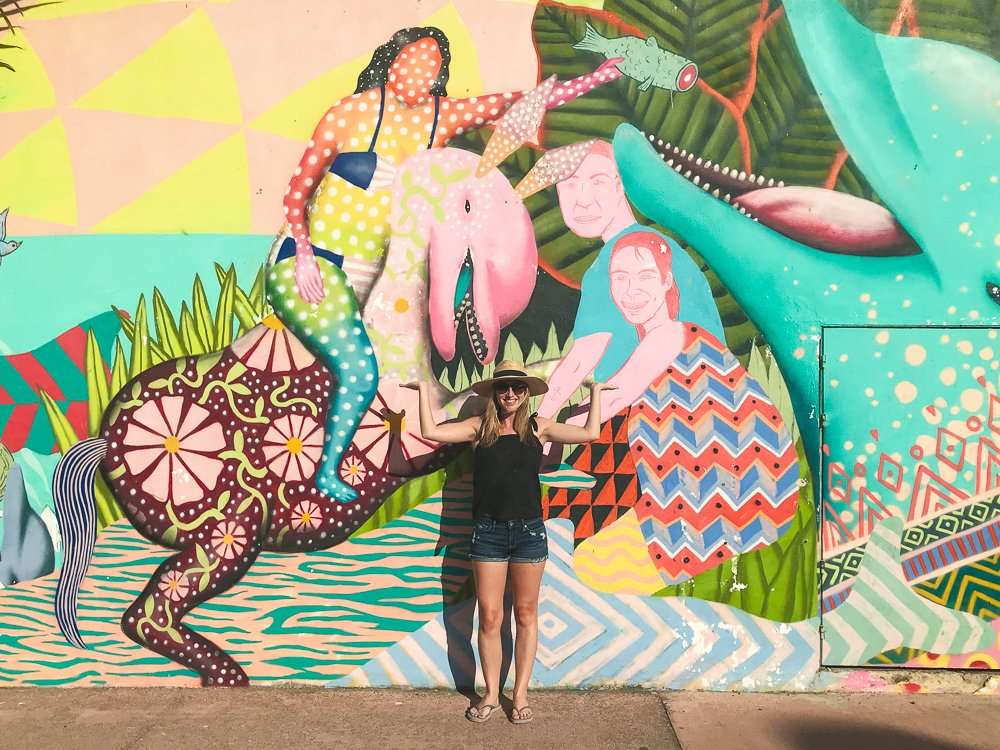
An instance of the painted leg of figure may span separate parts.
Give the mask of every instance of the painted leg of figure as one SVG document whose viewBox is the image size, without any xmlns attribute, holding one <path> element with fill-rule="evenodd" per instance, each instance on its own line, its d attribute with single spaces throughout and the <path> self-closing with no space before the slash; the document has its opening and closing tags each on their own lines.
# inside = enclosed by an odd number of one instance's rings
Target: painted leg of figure
<svg viewBox="0 0 1000 750">
<path fill-rule="evenodd" d="M 351 442 L 358 424 L 376 395 L 378 384 L 377 360 L 362 321 L 354 293 L 342 269 L 321 257 L 317 259 L 324 281 L 326 296 L 318 305 L 306 303 L 295 289 L 295 260 L 293 256 L 270 267 L 267 277 L 268 296 L 277 315 L 305 346 L 324 363 L 333 377 L 334 389 L 330 396 L 330 404 L 325 431 L 325 445 L 321 463 L 317 472 L 316 485 L 325 494 L 342 502 L 353 502 L 357 497 L 357 492 L 337 475 L 343 452 Z"/>
<path fill-rule="evenodd" d="M 200 675 L 203 686 L 246 686 L 250 681 L 241 666 L 219 646 L 182 623 L 182 618 L 197 605 L 224 592 L 240 581 L 261 550 L 260 535 L 233 521 L 219 521 L 212 528 L 206 527 L 206 543 L 192 546 L 168 558 L 159 566 L 142 593 L 124 613 L 121 620 L 122 631 L 133 641 L 195 671 Z"/>
</svg>

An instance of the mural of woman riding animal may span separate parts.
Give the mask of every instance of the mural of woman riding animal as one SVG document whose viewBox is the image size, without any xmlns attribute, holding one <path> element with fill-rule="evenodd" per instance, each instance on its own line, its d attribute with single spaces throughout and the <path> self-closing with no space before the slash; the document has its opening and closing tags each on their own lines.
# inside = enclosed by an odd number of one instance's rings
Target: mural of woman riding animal
<svg viewBox="0 0 1000 750">
<path fill-rule="evenodd" d="M 281 232 L 268 259 L 267 291 L 275 312 L 224 351 L 161 363 L 125 386 L 104 416 L 100 437 L 81 442 L 67 453 L 54 478 L 54 494 L 67 554 L 55 602 L 61 629 L 75 645 L 85 646 L 76 621 L 76 592 L 93 551 L 95 522 L 92 477 L 99 468 L 132 524 L 148 539 L 179 551 L 164 562 L 122 619 L 122 628 L 131 639 L 198 672 L 206 685 L 247 685 L 247 675 L 227 653 L 180 622 L 188 610 L 236 585 L 263 550 L 302 552 L 333 547 L 364 523 L 404 475 L 435 468 L 430 460 L 417 465 L 404 437 L 391 435 L 379 465 L 363 419 L 381 388 L 424 372 L 430 376 L 428 342 L 420 332 L 419 317 L 430 316 L 430 337 L 446 357 L 455 349 L 455 290 L 463 262 L 477 267 L 465 313 L 484 365 L 495 358 L 501 327 L 518 316 L 531 297 L 537 258 L 530 218 L 510 184 L 485 157 L 436 146 L 457 130 L 476 126 L 505 111 L 515 125 L 500 120 L 495 135 L 502 147 L 493 160 L 501 159 L 537 131 L 545 111 L 618 74 L 604 71 L 557 87 L 554 77 L 526 95 L 487 96 L 480 105 L 430 94 L 434 84 L 442 92 L 447 76 L 447 39 L 434 28 L 404 30 L 376 53 L 359 86 L 372 77 L 383 82 L 371 146 L 394 131 L 381 120 L 402 109 L 432 105 L 448 124 L 431 120 L 429 142 L 401 147 L 401 155 L 434 145 L 434 150 L 405 162 L 395 189 L 397 249 L 393 239 L 363 316 L 339 256 L 306 242 L 308 233 L 289 241 Z M 356 189 L 334 183 L 357 178 L 357 157 L 376 153 L 344 151 L 344 112 L 364 112 L 369 91 L 336 104 L 322 121 L 316 136 L 330 143 L 321 169 L 335 176 L 321 183 L 308 209 L 294 197 L 316 171 L 297 168 L 286 202 L 292 232 L 303 231 L 309 216 L 323 215 L 323 198 Z M 395 333 L 379 316 L 383 282 L 397 298 L 403 283 L 419 318 Z M 382 356 L 365 331 L 372 326 L 383 336 L 391 334 L 406 363 L 390 352 Z M 368 209 L 390 202 L 391 190 L 369 192 L 367 182 L 357 198 Z M 499 259 L 522 271 L 512 275 L 499 274 Z M 409 465 L 393 470 L 390 458 L 401 453 Z M 312 145 L 301 164 L 319 164 Z M 410 205 L 422 193 L 433 210 Z M 382 396 L 379 423 L 390 413 Z M 437 446 L 419 438 L 424 455 Z M 450 118 L 451 110 L 467 109 L 460 120 Z M 398 265 L 410 272 L 397 284 Z M 423 272 L 413 253 L 425 256 Z M 440 309 L 439 298 L 449 300 L 449 310 Z M 362 113 L 356 127 L 366 130 Z"/>
<path fill-rule="evenodd" d="M 634 685 L 669 689 L 790 690 L 866 686 L 899 691 L 875 666 L 1000 668 L 1000 526 L 996 304 L 1000 299 L 997 126 L 1000 77 L 993 8 L 919 0 L 842 3 L 837 0 L 727 0 L 712 9 L 640 0 L 604 0 L 599 10 L 551 0 L 529 3 L 395 2 L 357 16 L 310 0 L 273 20 L 233 3 L 96 6 L 109 55 L 72 71 L 55 51 L 78 45 L 86 32 L 64 22 L 70 3 L 28 9 L 0 68 L 12 85 L 0 107 L 0 299 L 0 442 L 0 547 L 0 628 L 19 635 L 0 645 L 0 684 L 241 686 L 292 681 L 324 685 L 470 687 L 479 683 L 470 643 L 478 623 L 468 553 L 472 492 L 469 453 L 421 436 L 417 393 L 403 386 L 422 381 L 435 424 L 480 413 L 471 383 L 490 379 L 495 362 L 513 359 L 551 385 L 538 416 L 579 424 L 591 380 L 617 386 L 601 396 L 601 437 L 584 447 L 545 446 L 540 476 L 549 557 L 538 594 L 538 649 L 533 686 Z M 821 663 L 864 671 L 828 675 Z"/>
</svg>

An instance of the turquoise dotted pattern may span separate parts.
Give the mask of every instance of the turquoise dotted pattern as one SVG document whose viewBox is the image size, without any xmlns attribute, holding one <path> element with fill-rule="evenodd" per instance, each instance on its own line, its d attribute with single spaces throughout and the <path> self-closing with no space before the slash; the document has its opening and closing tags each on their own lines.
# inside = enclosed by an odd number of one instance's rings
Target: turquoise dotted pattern
<svg viewBox="0 0 1000 750">
<path fill-rule="evenodd" d="M 339 478 L 338 469 L 345 450 L 352 440 L 357 426 L 376 395 L 378 384 L 378 367 L 373 348 L 364 326 L 355 295 L 343 270 L 321 256 L 316 259 L 323 278 L 326 295 L 320 304 L 310 304 L 300 297 L 295 280 L 295 258 L 291 257 L 270 266 L 266 282 L 267 294 L 275 313 L 297 337 L 334 375 L 334 390 L 331 394 L 326 426 L 324 450 L 316 478 L 316 485 L 326 495 L 342 502 L 353 502 L 357 497 L 356 491 Z"/>
</svg>

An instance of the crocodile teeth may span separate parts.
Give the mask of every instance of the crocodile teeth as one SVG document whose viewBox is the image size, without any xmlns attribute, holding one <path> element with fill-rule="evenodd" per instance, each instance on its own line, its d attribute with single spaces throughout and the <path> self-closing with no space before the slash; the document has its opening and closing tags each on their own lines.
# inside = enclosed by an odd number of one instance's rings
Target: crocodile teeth
<svg viewBox="0 0 1000 750">
<path fill-rule="evenodd" d="M 676 172 L 680 173 L 682 169 L 682 165 L 681 164 L 677 164 L 674 168 Z"/>
<path fill-rule="evenodd" d="M 779 180 L 778 183 L 778 187 L 784 187 L 785 183 L 784 182 Z"/>
<path fill-rule="evenodd" d="M 682 157 L 688 156 L 687 155 L 687 153 L 685 149 L 682 149 L 680 153 Z"/>
<path fill-rule="evenodd" d="M 712 193 L 712 194 L 715 198 L 719 198 L 720 196 L 720 192 L 719 188 L 716 188 Z"/>
<path fill-rule="evenodd" d="M 720 168 L 718 164 L 714 164 L 713 169 L 715 172 L 719 172 L 720 170 Z"/>
<path fill-rule="evenodd" d="M 754 173 L 750 173 L 749 176 L 749 181 L 751 182 L 755 182 L 756 180 L 756 176 Z"/>
<path fill-rule="evenodd" d="M 746 172 L 741 170 L 738 174 L 738 178 L 741 180 L 745 180 L 746 176 Z"/>
<path fill-rule="evenodd" d="M 653 134 L 649 134 L 647 138 L 651 141 L 653 141 L 655 137 Z M 646 134 L 644 133 L 643 133 L 644 135 Z"/>
<path fill-rule="evenodd" d="M 696 185 L 700 185 L 700 177 L 696 174 L 693 179 L 693 183 Z"/>
<path fill-rule="evenodd" d="M 729 171 L 730 171 L 728 166 L 724 167 L 723 166 L 722 173 L 725 175 L 729 175 Z"/>
<path fill-rule="evenodd" d="M 731 198 L 731 194 L 727 193 L 724 197 L 724 201 L 728 203 L 730 202 Z"/>
<path fill-rule="evenodd" d="M 692 172 L 693 171 L 689 170 L 683 175 L 686 179 L 689 179 L 691 176 Z"/>
<path fill-rule="evenodd" d="M 687 157 L 689 161 L 694 159 L 695 155 L 692 151 Z"/>
<path fill-rule="evenodd" d="M 768 183 L 767 183 L 769 187 L 774 185 L 775 184 L 775 180 L 772 178 L 768 180 Z"/>
<path fill-rule="evenodd" d="M 703 190 L 707 191 L 706 192 L 710 190 L 711 186 L 708 182 L 705 182 L 702 186 Z"/>
<path fill-rule="evenodd" d="M 674 161 L 671 157 L 671 159 L 668 159 L 666 162 L 667 165 L 672 167 L 674 165 Z"/>
<path fill-rule="evenodd" d="M 696 164 L 700 166 L 700 164 L 701 166 L 703 161 L 701 157 L 698 157 L 696 161 Z"/>
<path fill-rule="evenodd" d="M 762 175 L 760 175 L 757 180 L 757 184 L 760 185 L 764 185 L 765 183 L 765 177 Z"/>
<path fill-rule="evenodd" d="M 657 139 L 657 141 L 658 145 L 662 146 L 663 144 L 663 140 L 661 139 Z"/>
</svg>

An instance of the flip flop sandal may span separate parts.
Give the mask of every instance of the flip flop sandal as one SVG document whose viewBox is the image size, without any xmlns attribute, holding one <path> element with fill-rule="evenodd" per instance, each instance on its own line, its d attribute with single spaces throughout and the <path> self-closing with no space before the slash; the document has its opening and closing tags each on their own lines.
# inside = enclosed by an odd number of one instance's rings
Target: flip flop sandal
<svg viewBox="0 0 1000 750">
<path fill-rule="evenodd" d="M 488 704 L 477 707 L 470 706 L 465 713 L 465 717 L 470 721 L 477 723 L 483 723 L 489 720 L 495 711 L 500 708 L 498 704 Z M 488 712 L 484 716 L 481 712 L 488 709 Z"/>
<path fill-rule="evenodd" d="M 533 712 L 530 706 L 526 705 L 522 707 L 513 709 L 510 720 L 513 724 L 525 724 L 531 722 L 533 719 Z M 525 711 L 528 712 L 527 717 L 523 716 Z M 519 718 L 515 718 L 515 714 L 518 715 Z"/>
</svg>

